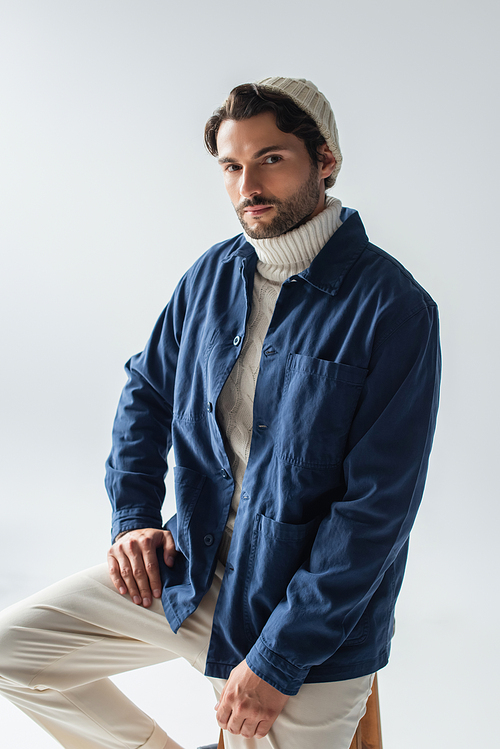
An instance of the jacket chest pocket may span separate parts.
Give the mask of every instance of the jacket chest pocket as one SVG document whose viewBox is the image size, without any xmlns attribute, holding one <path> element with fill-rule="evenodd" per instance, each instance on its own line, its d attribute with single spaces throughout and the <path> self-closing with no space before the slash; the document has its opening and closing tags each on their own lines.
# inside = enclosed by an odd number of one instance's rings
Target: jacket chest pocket
<svg viewBox="0 0 500 749">
<path fill-rule="evenodd" d="M 276 443 L 279 458 L 286 463 L 311 468 L 337 466 L 342 460 L 348 433 L 367 373 L 366 369 L 298 354 L 288 354 Z"/>
</svg>

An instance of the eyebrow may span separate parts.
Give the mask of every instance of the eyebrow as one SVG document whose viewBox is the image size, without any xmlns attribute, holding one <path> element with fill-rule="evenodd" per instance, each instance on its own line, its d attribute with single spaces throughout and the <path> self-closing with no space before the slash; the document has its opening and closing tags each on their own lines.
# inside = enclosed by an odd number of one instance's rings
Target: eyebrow
<svg viewBox="0 0 500 749">
<path fill-rule="evenodd" d="M 289 150 L 286 146 L 280 145 L 274 145 L 270 146 L 266 146 L 253 154 L 252 159 L 256 159 L 260 158 L 267 153 L 272 152 Z M 221 157 L 217 160 L 219 164 L 232 163 L 237 163 L 237 160 L 230 157 Z"/>
</svg>

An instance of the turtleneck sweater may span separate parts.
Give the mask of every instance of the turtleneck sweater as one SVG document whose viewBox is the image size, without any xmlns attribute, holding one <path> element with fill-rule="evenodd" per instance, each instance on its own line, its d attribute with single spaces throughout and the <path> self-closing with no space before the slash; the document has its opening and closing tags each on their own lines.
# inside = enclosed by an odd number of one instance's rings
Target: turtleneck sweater
<svg viewBox="0 0 500 749">
<path fill-rule="evenodd" d="M 251 309 L 240 354 L 222 390 L 217 403 L 216 414 L 230 462 L 235 487 L 225 533 L 219 551 L 219 558 L 225 563 L 228 552 L 242 488 L 243 479 L 250 451 L 253 426 L 253 403 L 263 344 L 282 284 L 288 278 L 305 270 L 341 224 L 340 215 L 342 205 L 338 199 L 327 196 L 323 211 L 299 227 L 277 237 L 262 239 L 254 239 L 245 234 L 245 238 L 254 248 L 258 257 L 254 280 Z"/>
</svg>

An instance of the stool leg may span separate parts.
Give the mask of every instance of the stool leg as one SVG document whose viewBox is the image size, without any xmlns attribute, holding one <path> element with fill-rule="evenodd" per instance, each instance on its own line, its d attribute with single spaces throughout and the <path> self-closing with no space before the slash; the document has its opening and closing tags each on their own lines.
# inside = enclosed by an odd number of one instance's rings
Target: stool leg
<svg viewBox="0 0 500 749">
<path fill-rule="evenodd" d="M 361 744 L 361 733 L 358 725 L 358 727 L 352 740 L 350 747 L 350 749 L 362 749 Z"/>
<path fill-rule="evenodd" d="M 218 744 L 217 749 L 224 749 L 224 745 L 223 732 L 221 728 L 220 733 L 219 740 Z"/>
<path fill-rule="evenodd" d="M 372 691 L 367 701 L 366 710 L 365 714 L 359 724 L 351 745 L 350 749 L 382 749 L 382 742 L 380 712 L 377 675 L 375 675 L 372 687 Z"/>
</svg>

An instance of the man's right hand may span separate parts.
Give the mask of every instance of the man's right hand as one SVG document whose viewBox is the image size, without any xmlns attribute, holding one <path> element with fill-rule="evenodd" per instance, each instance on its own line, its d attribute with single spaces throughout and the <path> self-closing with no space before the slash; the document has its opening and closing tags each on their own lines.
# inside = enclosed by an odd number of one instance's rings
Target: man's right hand
<svg viewBox="0 0 500 749">
<path fill-rule="evenodd" d="M 160 598 L 162 588 L 157 555 L 157 548 L 162 547 L 165 564 L 169 567 L 173 566 L 176 553 L 173 537 L 169 531 L 148 528 L 132 530 L 119 537 L 110 549 L 107 556 L 110 576 L 113 583 L 122 596 L 128 593 L 136 605 L 150 606 L 153 598 Z"/>
</svg>

